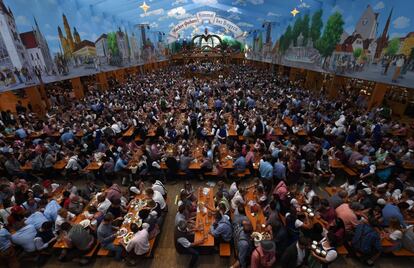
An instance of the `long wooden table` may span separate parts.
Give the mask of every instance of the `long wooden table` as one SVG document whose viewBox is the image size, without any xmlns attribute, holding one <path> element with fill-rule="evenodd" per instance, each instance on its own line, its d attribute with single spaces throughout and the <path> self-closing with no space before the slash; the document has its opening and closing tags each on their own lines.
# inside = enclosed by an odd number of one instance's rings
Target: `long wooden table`
<svg viewBox="0 0 414 268">
<path fill-rule="evenodd" d="M 214 222 L 214 217 L 213 213 L 208 213 L 208 209 L 204 207 L 205 211 L 197 210 L 196 219 L 196 226 L 195 237 L 195 241 L 201 241 L 207 234 L 207 239 L 201 244 L 198 246 L 205 247 L 214 247 L 214 237 L 209 234 L 210 227 Z M 207 188 L 209 190 L 207 195 L 204 195 L 202 188 L 199 188 L 197 193 L 198 195 L 198 202 L 201 202 L 207 205 L 208 207 L 213 208 L 214 206 L 214 197 L 213 188 Z M 203 230 L 197 230 L 202 229 Z"/>
<path fill-rule="evenodd" d="M 254 187 L 250 187 L 245 195 L 245 202 L 246 200 L 245 209 L 246 215 L 249 219 L 253 227 L 253 230 L 256 231 L 260 232 L 264 229 L 262 225 L 266 223 L 266 219 L 264 215 L 263 211 L 259 204 L 257 204 L 258 211 L 254 213 L 251 211 L 251 207 L 248 205 L 249 201 L 254 201 L 257 203 L 256 201 L 256 196 Z"/>
</svg>

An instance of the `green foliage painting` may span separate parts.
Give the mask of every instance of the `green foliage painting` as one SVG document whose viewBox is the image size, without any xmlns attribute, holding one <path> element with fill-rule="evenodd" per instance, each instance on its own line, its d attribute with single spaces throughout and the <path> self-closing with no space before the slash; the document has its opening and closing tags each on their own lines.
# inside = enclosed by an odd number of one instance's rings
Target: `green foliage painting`
<svg viewBox="0 0 414 268">
<path fill-rule="evenodd" d="M 117 42 L 116 33 L 112 32 L 110 33 L 108 33 L 107 38 L 108 47 L 110 51 L 113 56 L 117 56 L 119 54 L 119 50 Z"/>
<path fill-rule="evenodd" d="M 342 16 L 339 12 L 335 12 L 334 14 L 329 17 L 323 33 L 320 39 L 316 43 L 316 47 L 319 52 L 321 56 L 325 58 L 331 56 L 336 46 L 339 42 L 343 32 L 343 28 L 344 22 Z"/>
<path fill-rule="evenodd" d="M 312 18 L 309 35 L 312 40 L 313 44 L 317 43 L 316 42 L 320 37 L 323 24 L 322 18 L 323 12 L 322 10 L 318 10 L 312 17 Z"/>
<path fill-rule="evenodd" d="M 389 43 L 387 48 L 386 49 L 386 55 L 391 56 L 392 56 L 396 55 L 398 51 L 400 46 L 400 42 L 399 38 L 393 38 Z"/>
</svg>

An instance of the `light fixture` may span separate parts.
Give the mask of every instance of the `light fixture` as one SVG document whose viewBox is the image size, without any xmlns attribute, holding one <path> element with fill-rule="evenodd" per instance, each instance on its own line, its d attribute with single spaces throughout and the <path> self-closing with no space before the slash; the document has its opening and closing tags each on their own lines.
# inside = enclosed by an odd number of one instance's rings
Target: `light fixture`
<svg viewBox="0 0 414 268">
<path fill-rule="evenodd" d="M 301 13 L 295 8 L 290 12 L 293 16 L 294 17 L 299 13 Z"/>
<path fill-rule="evenodd" d="M 150 8 L 151 7 L 147 5 L 145 1 L 144 1 L 142 5 L 139 7 L 145 12 L 143 13 L 147 13 L 147 12 Z"/>
</svg>

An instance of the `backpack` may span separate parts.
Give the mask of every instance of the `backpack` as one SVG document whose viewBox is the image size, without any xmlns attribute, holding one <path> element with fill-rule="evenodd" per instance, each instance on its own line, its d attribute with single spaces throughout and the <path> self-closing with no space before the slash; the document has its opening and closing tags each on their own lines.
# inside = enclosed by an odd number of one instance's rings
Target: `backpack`
<svg viewBox="0 0 414 268">
<path fill-rule="evenodd" d="M 403 234 L 402 241 L 403 248 L 404 248 L 409 251 L 414 253 L 414 228 L 412 225 L 411 227 L 406 229 Z"/>
<path fill-rule="evenodd" d="M 262 249 L 261 251 L 257 249 L 259 248 L 257 247 L 255 250 L 259 256 L 260 262 L 261 267 L 273 267 L 276 261 L 276 256 L 275 245 L 274 241 L 270 240 L 264 240 L 260 242 L 260 246 Z M 269 251 L 264 251 L 262 245 L 266 243 L 273 244 L 273 250 Z"/>
</svg>

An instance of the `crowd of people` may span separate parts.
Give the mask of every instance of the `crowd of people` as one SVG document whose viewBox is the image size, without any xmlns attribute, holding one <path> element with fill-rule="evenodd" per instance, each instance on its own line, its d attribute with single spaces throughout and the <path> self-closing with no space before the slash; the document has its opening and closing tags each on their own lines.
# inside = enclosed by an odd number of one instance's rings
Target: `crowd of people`
<svg viewBox="0 0 414 268">
<path fill-rule="evenodd" d="M 209 208 L 215 219 L 210 231 L 216 242 L 230 242 L 235 248 L 237 260 L 233 267 L 272 267 L 275 263 L 295 267 L 306 263 L 313 267 L 325 267 L 337 259 L 337 248 L 343 245 L 352 256 L 357 256 L 367 264 L 372 264 L 382 252 L 392 252 L 414 244 L 413 229 L 407 228 L 414 202 L 414 190 L 409 179 L 414 165 L 414 140 L 407 125 L 393 120 L 381 107 L 366 112 L 355 105 L 365 97 L 351 92 L 339 93 L 336 99 L 328 100 L 319 90 L 307 91 L 285 78 L 247 66 L 231 65 L 229 75 L 216 80 L 200 79 L 184 79 L 185 67 L 173 66 L 146 74 L 130 76 L 124 84 L 115 84 L 110 90 L 86 92 L 83 100 L 70 100 L 56 92 L 46 115 L 41 118 L 19 103 L 16 114 L 2 111 L 0 121 L 0 172 L 2 176 L 0 185 L 1 221 L 3 226 L 0 232 L 0 257 L 8 261 L 10 267 L 16 267 L 16 248 L 29 254 L 48 251 L 56 240 L 67 242 L 68 248 L 61 251 L 60 260 L 78 260 L 82 265 L 88 261 L 84 256 L 97 243 L 112 252 L 117 260 L 123 259 L 125 250 L 141 256 L 148 252 L 148 241 L 158 233 L 166 211 L 166 190 L 162 182 L 179 180 L 183 175 L 188 181 L 181 192 L 175 224 L 175 244 L 178 252 L 193 255 L 190 267 L 194 267 L 198 254 L 197 247 L 204 241 L 195 241 L 192 231 L 197 210 L 197 199 L 191 187 L 191 181 L 205 179 L 210 173 L 232 185 L 228 188 L 222 181 L 215 193 L 215 207 Z M 270 238 L 259 242 L 252 238 L 253 226 L 245 214 L 247 189 L 237 181 L 248 177 L 257 177 L 250 189 L 254 189 L 257 204 L 264 213 L 266 220 L 262 231 L 270 234 Z M 113 245 L 132 199 L 142 193 L 147 204 L 140 217 L 144 221 L 140 226 L 131 224 L 130 230 L 136 234 L 128 245 Z M 336 186 L 334 194 L 328 198 L 315 190 L 326 183 L 330 186 Z M 73 219 L 82 214 L 89 220 L 89 224 L 74 223 Z M 387 247 L 380 245 L 385 238 L 392 244 Z M 136 260 L 128 254 L 127 263 L 134 264 Z M 143 180 L 151 181 L 151 187 L 143 187 Z M 354 170 L 355 175 L 344 172 L 344 167 Z M 114 183 L 118 178 L 126 188 Z M 88 182 L 78 188 L 76 182 Z M 248 169 L 250 175 L 240 177 Z M 222 148 L 227 149 L 224 158 Z"/>
</svg>

